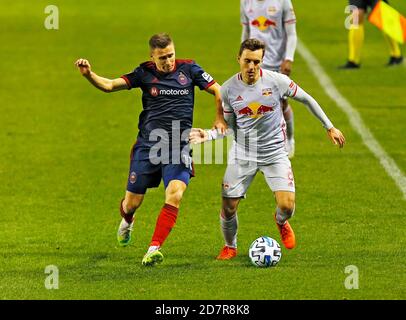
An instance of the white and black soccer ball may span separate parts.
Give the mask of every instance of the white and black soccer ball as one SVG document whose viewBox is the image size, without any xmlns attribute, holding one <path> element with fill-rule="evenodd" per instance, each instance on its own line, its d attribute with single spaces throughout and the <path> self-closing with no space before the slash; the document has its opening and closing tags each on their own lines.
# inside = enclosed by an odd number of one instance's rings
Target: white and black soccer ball
<svg viewBox="0 0 406 320">
<path fill-rule="evenodd" d="M 253 265 L 260 267 L 272 267 L 278 264 L 280 260 L 282 255 L 280 246 L 278 242 L 272 238 L 265 236 L 263 236 L 256 239 L 251 245 L 249 249 L 249 257 Z"/>
</svg>

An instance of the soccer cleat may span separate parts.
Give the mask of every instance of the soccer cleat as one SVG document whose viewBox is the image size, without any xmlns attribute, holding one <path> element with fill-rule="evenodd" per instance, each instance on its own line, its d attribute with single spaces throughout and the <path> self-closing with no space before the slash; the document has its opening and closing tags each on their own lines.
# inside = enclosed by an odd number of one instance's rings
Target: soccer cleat
<svg viewBox="0 0 406 320">
<path fill-rule="evenodd" d="M 280 233 L 282 242 L 287 249 L 293 249 L 296 245 L 295 234 L 288 221 L 287 221 L 282 225 L 279 224 L 276 219 L 276 213 L 274 217 L 277 226 Z"/>
<path fill-rule="evenodd" d="M 237 253 L 237 250 L 238 249 L 227 246 L 224 246 L 220 252 L 216 259 L 219 260 L 229 260 L 235 257 L 236 257 Z"/>
<path fill-rule="evenodd" d="M 286 145 L 286 151 L 288 152 L 288 156 L 290 160 L 291 159 L 294 157 L 295 149 L 295 140 L 293 139 L 288 139 Z"/>
<path fill-rule="evenodd" d="M 159 247 L 158 247 L 154 250 L 148 250 L 148 251 L 145 255 L 142 260 L 142 265 L 147 266 L 153 266 L 162 262 L 164 258 L 162 253 L 159 251 Z"/>
<path fill-rule="evenodd" d="M 124 247 L 128 245 L 130 243 L 131 239 L 131 234 L 133 227 L 134 222 L 133 221 L 130 225 L 123 217 L 119 226 L 117 234 L 117 238 L 119 245 Z"/>
<path fill-rule="evenodd" d="M 403 56 L 397 57 L 395 57 L 391 56 L 388 63 L 387 62 L 387 66 L 392 66 L 402 64 L 403 60 Z"/>
<path fill-rule="evenodd" d="M 351 61 L 346 61 L 348 62 L 344 65 L 337 67 L 340 69 L 358 69 L 360 68 L 360 64 L 357 64 Z"/>
</svg>

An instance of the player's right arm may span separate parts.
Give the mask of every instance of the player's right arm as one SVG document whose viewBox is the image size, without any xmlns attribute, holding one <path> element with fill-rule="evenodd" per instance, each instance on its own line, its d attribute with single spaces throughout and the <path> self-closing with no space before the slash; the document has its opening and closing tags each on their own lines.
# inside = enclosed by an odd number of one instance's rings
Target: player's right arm
<svg viewBox="0 0 406 320">
<path fill-rule="evenodd" d="M 91 70 L 91 66 L 88 60 L 84 59 L 78 59 L 75 63 L 79 70 L 82 75 L 92 84 L 97 88 L 102 91 L 107 93 L 120 90 L 128 89 L 127 82 L 122 78 L 113 79 L 109 79 L 99 76 Z"/>
<path fill-rule="evenodd" d="M 286 35 L 286 43 L 285 56 L 280 68 L 281 72 L 282 73 L 288 76 L 291 74 L 292 64 L 294 60 L 294 56 L 297 44 L 296 23 L 296 18 L 291 0 L 285 0 L 283 3 L 283 19 L 284 27 Z"/>
</svg>

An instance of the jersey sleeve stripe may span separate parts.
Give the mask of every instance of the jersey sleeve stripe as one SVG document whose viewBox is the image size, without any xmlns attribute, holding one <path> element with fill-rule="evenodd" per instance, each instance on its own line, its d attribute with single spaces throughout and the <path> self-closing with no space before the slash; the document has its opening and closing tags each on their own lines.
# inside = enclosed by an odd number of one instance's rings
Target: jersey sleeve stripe
<svg viewBox="0 0 406 320">
<path fill-rule="evenodd" d="M 129 89 L 133 88 L 132 87 L 130 82 L 128 78 L 124 75 L 120 77 L 122 78 L 126 81 L 128 88 Z"/>
<path fill-rule="evenodd" d="M 232 112 L 234 111 L 228 111 L 223 109 L 223 113 L 230 114 L 234 113 Z"/>
<path fill-rule="evenodd" d="M 296 19 L 293 19 L 289 20 L 283 22 L 286 24 L 291 24 L 296 23 Z"/>
<path fill-rule="evenodd" d="M 207 89 L 216 83 L 215 79 L 214 81 L 213 79 L 211 82 L 206 85 L 204 89 Z"/>
<path fill-rule="evenodd" d="M 298 86 L 296 84 L 295 89 L 295 90 L 292 96 L 292 97 L 296 97 L 294 96 L 296 95 Z"/>
</svg>

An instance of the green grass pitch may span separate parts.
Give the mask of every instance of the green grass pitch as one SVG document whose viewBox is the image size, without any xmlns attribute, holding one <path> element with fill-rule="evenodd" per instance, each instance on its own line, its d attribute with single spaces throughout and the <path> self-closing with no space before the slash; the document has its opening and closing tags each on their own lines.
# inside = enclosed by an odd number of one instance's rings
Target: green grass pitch
<svg viewBox="0 0 406 320">
<path fill-rule="evenodd" d="M 335 125 L 346 135 L 347 145 L 341 151 L 330 143 L 320 123 L 300 104 L 292 102 L 295 114 L 296 155 L 292 162 L 297 188 L 296 214 L 290 222 L 296 233 L 298 245 L 293 251 L 283 250 L 282 260 L 276 268 L 258 269 L 250 265 L 247 255 L 249 244 L 261 234 L 279 238 L 272 216 L 276 203 L 261 174 L 257 176 L 239 210 L 239 256 L 233 261 L 221 262 L 214 260 L 223 243 L 219 225 L 220 189 L 225 165 L 196 165 L 196 175 L 184 196 L 177 224 L 163 247 L 164 263 L 154 268 L 142 267 L 141 260 L 147 248 L 164 196 L 163 186 L 150 190 L 137 214 L 132 245 L 124 249 L 116 244 L 116 229 L 120 220 L 118 208 L 125 191 L 130 149 L 136 137 L 138 117 L 141 108 L 140 91 L 136 90 L 106 94 L 93 88 L 74 67 L 74 61 L 81 57 L 89 59 L 95 72 L 108 78 L 119 77 L 149 58 L 147 42 L 152 34 L 164 31 L 170 33 L 175 41 L 178 58 L 193 58 L 221 83 L 239 70 L 236 60 L 240 37 L 239 1 L 190 1 L 186 0 L 148 1 L 52 1 L 59 9 L 59 30 L 46 30 L 44 26 L 46 1 L 3 0 L 0 4 L 0 64 L 0 299 L 352 299 L 406 299 L 405 223 L 406 203 L 399 189 L 351 126 L 347 118 L 326 95 L 300 56 L 296 54 L 292 78 L 318 100 Z M 317 58 L 340 91 L 358 111 L 377 140 L 405 174 L 406 170 L 406 142 L 404 133 L 406 120 L 406 68 L 402 66 L 391 69 L 384 66 L 388 58 L 386 45 L 379 30 L 367 23 L 361 70 L 340 72 L 336 67 L 346 61 L 347 31 L 344 27 L 346 1 L 293 1 L 298 21 L 297 34 Z M 210 127 L 214 116 L 214 100 L 210 95 L 197 91 L 193 126 Z M 44 285 L 48 264 L 59 268 L 59 290 L 47 290 Z M 356 265 L 359 271 L 359 288 L 351 290 L 345 288 L 345 267 Z M 391 3 L 406 15 L 406 3 L 400 0 Z"/>
</svg>

